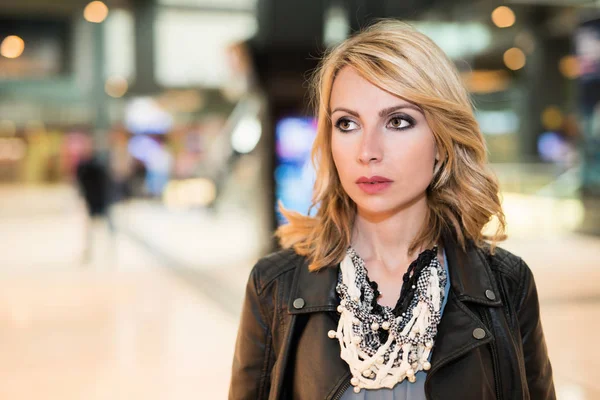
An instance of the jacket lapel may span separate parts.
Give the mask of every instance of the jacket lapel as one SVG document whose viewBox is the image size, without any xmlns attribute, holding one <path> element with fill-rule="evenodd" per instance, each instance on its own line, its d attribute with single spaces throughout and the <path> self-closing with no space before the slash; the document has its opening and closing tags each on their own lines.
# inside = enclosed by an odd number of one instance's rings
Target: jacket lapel
<svg viewBox="0 0 600 400">
<path fill-rule="evenodd" d="M 451 284 L 447 303 L 444 309 L 442 318 L 439 325 L 431 360 L 431 369 L 427 375 L 426 382 L 426 389 L 429 393 L 429 382 L 434 379 L 436 372 L 445 365 L 462 356 L 469 351 L 479 346 L 485 345 L 494 339 L 493 334 L 477 315 L 470 310 L 466 303 L 472 303 L 492 307 L 501 307 L 502 304 L 495 280 L 487 261 L 478 249 L 470 244 L 464 252 L 456 243 L 453 236 L 445 235 L 444 242 Z M 481 332 L 477 329 L 482 329 L 485 334 L 482 338 Z"/>
<path fill-rule="evenodd" d="M 339 264 L 323 268 L 315 272 L 309 272 L 308 267 L 308 262 L 305 260 L 296 270 L 288 305 L 288 309 L 291 314 L 302 314 L 314 312 L 335 311 L 339 302 L 336 291 L 336 287 L 339 270 Z M 299 299 L 302 299 L 302 307 L 295 306 L 294 302 Z"/>
</svg>

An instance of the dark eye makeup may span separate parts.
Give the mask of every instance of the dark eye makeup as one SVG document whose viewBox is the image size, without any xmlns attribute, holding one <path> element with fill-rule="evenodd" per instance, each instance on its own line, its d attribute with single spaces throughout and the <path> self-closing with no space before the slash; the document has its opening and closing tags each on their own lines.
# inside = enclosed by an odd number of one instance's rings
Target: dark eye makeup
<svg viewBox="0 0 600 400">
<path fill-rule="evenodd" d="M 385 126 L 391 128 L 389 129 L 402 130 L 409 129 L 414 127 L 416 121 L 413 117 L 407 114 L 403 113 L 398 113 L 400 114 L 395 114 L 391 116 Z M 406 126 L 402 126 L 404 121 L 409 124 Z"/>
<path fill-rule="evenodd" d="M 396 113 L 398 114 L 391 115 L 388 119 L 385 126 L 390 129 L 397 130 L 404 130 L 409 129 L 415 126 L 416 121 L 413 117 L 407 114 L 403 113 Z M 352 124 L 358 125 L 356 122 L 346 117 L 340 117 L 334 124 L 335 128 L 342 132 L 348 132 L 352 131 L 357 128 L 352 128 Z"/>
</svg>

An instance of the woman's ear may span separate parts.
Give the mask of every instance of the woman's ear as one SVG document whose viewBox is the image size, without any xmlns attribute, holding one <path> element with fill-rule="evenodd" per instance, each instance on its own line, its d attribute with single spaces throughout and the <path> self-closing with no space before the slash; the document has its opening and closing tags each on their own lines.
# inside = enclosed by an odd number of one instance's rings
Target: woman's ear
<svg viewBox="0 0 600 400">
<path fill-rule="evenodd" d="M 436 143 L 435 147 L 435 151 L 434 168 L 434 175 L 437 174 L 438 170 L 439 170 L 440 158 L 440 153 Z"/>
</svg>

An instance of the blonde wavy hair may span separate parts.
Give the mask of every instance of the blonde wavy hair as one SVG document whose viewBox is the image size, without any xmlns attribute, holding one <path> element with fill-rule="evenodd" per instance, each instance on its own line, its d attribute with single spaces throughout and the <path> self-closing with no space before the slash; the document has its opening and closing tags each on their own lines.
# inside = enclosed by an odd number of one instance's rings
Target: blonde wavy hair
<svg viewBox="0 0 600 400">
<path fill-rule="evenodd" d="M 498 193 L 499 189 L 496 179 L 486 166 L 487 156 L 485 143 L 474 115 L 470 98 L 453 63 L 431 39 L 404 23 L 392 20 L 383 20 L 348 39 L 325 55 L 312 80 L 315 109 L 318 117 L 317 134 L 312 150 L 312 160 L 316 173 L 311 209 L 318 209 L 314 217 L 287 210 L 280 204 L 280 210 L 289 223 L 278 228 L 276 234 L 283 248 L 293 248 L 298 254 L 309 257 L 311 271 L 339 263 L 344 257 L 351 240 L 352 229 L 357 207 L 343 189 L 332 157 L 331 144 L 332 125 L 329 102 L 333 83 L 337 73 L 344 67 L 350 66 L 371 83 L 420 107 L 433 133 L 441 157 L 427 192 L 428 219 L 411 244 L 409 255 L 421 247 L 438 242 L 446 231 L 451 232 L 464 250 L 469 240 L 479 246 L 490 239 L 492 252 L 497 241 L 504 240 L 505 220 Z M 497 231 L 492 235 L 483 235 L 482 229 L 493 217 L 497 217 Z"/>
</svg>

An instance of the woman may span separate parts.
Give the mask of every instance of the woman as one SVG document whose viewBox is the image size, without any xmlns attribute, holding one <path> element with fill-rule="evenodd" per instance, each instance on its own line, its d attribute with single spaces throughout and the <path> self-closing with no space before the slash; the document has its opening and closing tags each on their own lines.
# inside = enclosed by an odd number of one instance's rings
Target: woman
<svg viewBox="0 0 600 400">
<path fill-rule="evenodd" d="M 498 196 L 498 185 L 486 167 L 486 150 L 468 96 L 452 63 L 429 38 L 398 22 L 383 21 L 347 40 L 327 55 L 316 77 L 318 131 L 313 151 L 317 174 L 312 203 L 319 208 L 315 218 L 284 211 L 289 223 L 277 230 L 284 250 L 263 258 L 255 266 L 249 279 L 234 358 L 229 399 L 474 399 L 555 399 L 553 380 L 540 321 L 537 293 L 531 271 L 521 259 L 494 245 L 503 238 L 504 217 Z M 482 228 L 494 217 L 498 230 L 491 236 L 482 235 Z"/>
</svg>

